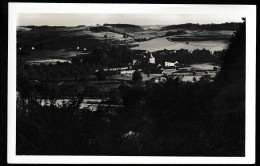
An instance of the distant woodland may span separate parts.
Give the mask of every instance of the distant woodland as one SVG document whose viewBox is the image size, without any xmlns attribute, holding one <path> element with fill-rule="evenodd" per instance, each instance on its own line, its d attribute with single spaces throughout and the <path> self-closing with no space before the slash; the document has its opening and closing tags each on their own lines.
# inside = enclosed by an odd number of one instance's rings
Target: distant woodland
<svg viewBox="0 0 260 166">
<path fill-rule="evenodd" d="M 239 24 L 237 23 L 230 23 L 214 24 L 196 24 L 188 23 L 186 24 L 182 24 L 166 26 L 161 28 L 161 30 L 165 30 L 178 29 L 182 29 L 199 30 L 230 30 L 235 31 L 239 26 Z"/>
</svg>

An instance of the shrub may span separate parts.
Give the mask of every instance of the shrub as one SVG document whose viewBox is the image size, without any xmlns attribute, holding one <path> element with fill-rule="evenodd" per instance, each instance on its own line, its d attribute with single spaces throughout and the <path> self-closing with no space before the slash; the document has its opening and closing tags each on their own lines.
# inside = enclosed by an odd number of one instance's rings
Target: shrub
<svg viewBox="0 0 260 166">
<path fill-rule="evenodd" d="M 133 73 L 132 80 L 135 82 L 141 82 L 143 78 L 142 77 L 141 73 L 137 70 Z"/>
</svg>

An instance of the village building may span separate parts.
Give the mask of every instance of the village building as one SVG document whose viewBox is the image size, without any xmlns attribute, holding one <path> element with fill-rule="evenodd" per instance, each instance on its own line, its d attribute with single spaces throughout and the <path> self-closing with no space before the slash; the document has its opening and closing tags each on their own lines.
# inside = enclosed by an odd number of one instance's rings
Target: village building
<svg viewBox="0 0 260 166">
<path fill-rule="evenodd" d="M 155 64 L 155 59 L 152 55 L 152 53 L 150 53 L 148 57 L 148 63 L 153 64 Z"/>
<path fill-rule="evenodd" d="M 139 62 L 135 59 L 132 60 L 132 65 L 135 65 Z"/>
<path fill-rule="evenodd" d="M 165 62 L 165 67 L 175 67 L 179 64 L 178 61 L 173 62 L 175 63 L 171 62 Z"/>
<path fill-rule="evenodd" d="M 122 75 L 128 74 L 132 74 L 136 71 L 134 70 L 124 70 L 120 71 L 121 76 Z"/>
</svg>

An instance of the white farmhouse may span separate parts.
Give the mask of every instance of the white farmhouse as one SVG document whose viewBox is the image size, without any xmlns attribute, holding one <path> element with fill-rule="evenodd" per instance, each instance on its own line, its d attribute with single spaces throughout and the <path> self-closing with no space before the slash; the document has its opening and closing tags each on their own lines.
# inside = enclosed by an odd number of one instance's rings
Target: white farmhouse
<svg viewBox="0 0 260 166">
<path fill-rule="evenodd" d="M 171 62 L 165 62 L 165 67 L 172 67 L 177 65 L 178 63 L 179 65 L 178 61 L 173 62 L 175 63 Z"/>
<path fill-rule="evenodd" d="M 155 64 L 155 58 L 152 56 L 151 52 L 148 60 L 148 63 L 153 64 Z"/>
</svg>

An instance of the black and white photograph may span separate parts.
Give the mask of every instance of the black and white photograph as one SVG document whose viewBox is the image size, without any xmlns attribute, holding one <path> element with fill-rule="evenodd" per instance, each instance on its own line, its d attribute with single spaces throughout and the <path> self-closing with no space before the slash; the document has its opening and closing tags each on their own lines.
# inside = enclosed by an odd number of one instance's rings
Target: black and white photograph
<svg viewBox="0 0 260 166">
<path fill-rule="evenodd" d="M 216 163 L 254 163 L 255 103 L 251 93 L 255 93 L 255 76 L 256 18 L 256 8 L 252 5 L 193 5 L 153 4 L 87 4 L 9 3 L 9 13 L 8 100 L 8 158 L 10 163 L 127 163 L 212 163 L 216 158 Z"/>
</svg>

